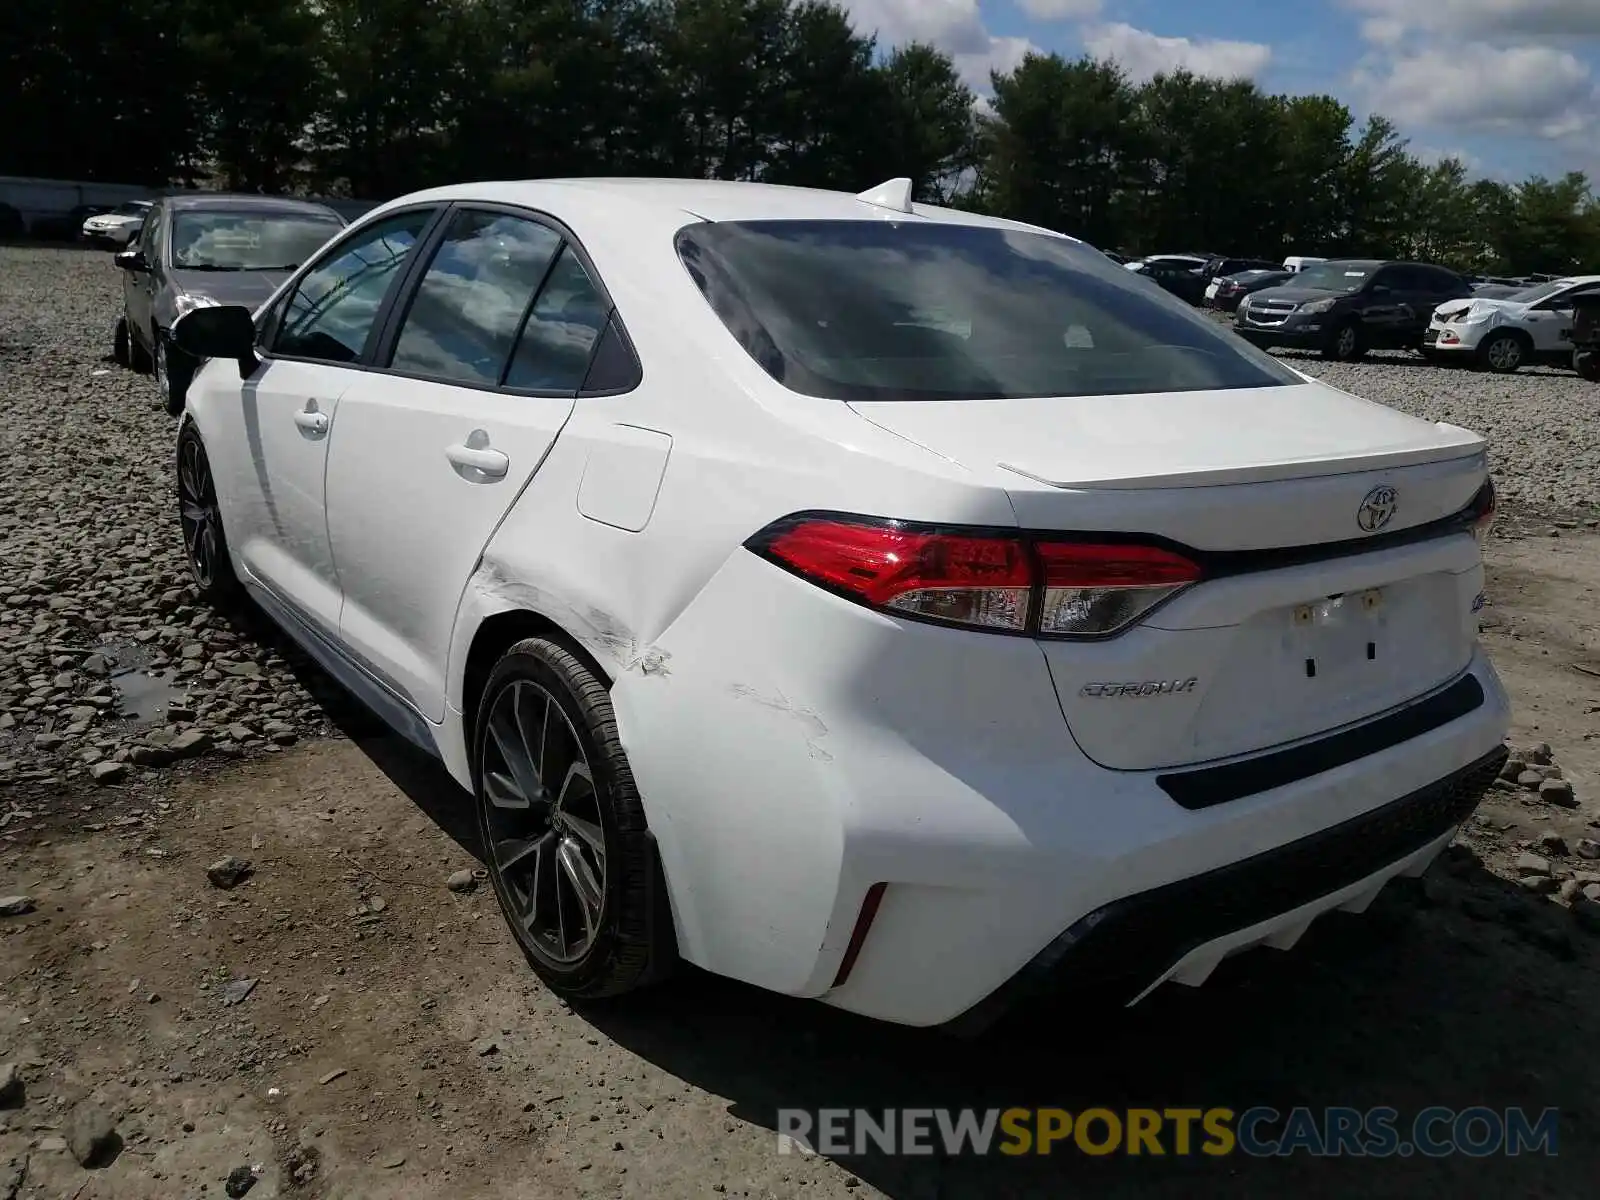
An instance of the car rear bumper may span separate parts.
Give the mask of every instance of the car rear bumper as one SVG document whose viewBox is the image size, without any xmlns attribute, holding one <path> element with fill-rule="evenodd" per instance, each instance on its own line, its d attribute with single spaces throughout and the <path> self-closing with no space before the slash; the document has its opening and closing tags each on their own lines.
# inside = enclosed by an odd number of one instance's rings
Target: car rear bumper
<svg viewBox="0 0 1600 1200">
<path fill-rule="evenodd" d="M 1285 951 L 1295 944 L 1316 917 L 1333 910 L 1363 912 L 1385 884 L 1397 876 L 1421 874 L 1478 804 L 1508 756 L 1503 745 L 1444 778 L 1350 820 L 1266 852 L 1105 905 L 1073 923 L 1000 988 L 949 1025 L 953 1033 L 979 1032 L 1017 1003 L 1053 993 L 1091 990 L 1131 1004 L 1167 980 L 1198 987 L 1224 958 L 1262 944 Z"/>
<path fill-rule="evenodd" d="M 1424 866 L 1470 809 L 1465 793 L 1490 781 L 1510 709 L 1493 669 L 1479 653 L 1461 678 L 1475 680 L 1477 701 L 1459 714 L 1360 756 L 1306 754 L 1303 771 L 1211 778 L 1228 792 L 1189 805 L 1169 791 L 1174 772 L 1109 770 L 1088 760 L 1068 730 L 1037 644 L 895 620 L 820 591 L 749 555 L 736 555 L 654 647 L 663 669 L 621 676 L 611 690 L 619 726 L 663 861 L 681 950 L 688 960 L 720 974 L 907 1025 L 982 1024 L 1043 976 L 1065 983 L 1117 975 L 1132 998 L 1167 975 L 1197 983 L 1209 959 L 1261 941 L 1287 946 L 1319 911 L 1357 905 L 1392 875 Z M 1300 844 L 1320 836 L 1337 869 L 1305 867 L 1317 855 Z M 861 915 L 873 893 L 882 894 L 869 923 Z M 858 949 L 848 973 L 841 970 L 853 941 Z"/>
</svg>

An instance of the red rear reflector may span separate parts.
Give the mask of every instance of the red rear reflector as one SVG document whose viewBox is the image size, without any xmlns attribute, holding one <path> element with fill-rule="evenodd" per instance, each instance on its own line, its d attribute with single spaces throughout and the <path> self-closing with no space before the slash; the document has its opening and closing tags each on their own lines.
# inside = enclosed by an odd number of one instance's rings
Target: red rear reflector
<svg viewBox="0 0 1600 1200">
<path fill-rule="evenodd" d="M 911 529 L 897 522 L 820 516 L 784 519 L 750 541 L 749 548 L 809 580 L 866 605 L 893 613 L 972 629 L 1069 637 L 1105 637 L 1120 630 L 1202 576 L 1199 566 L 1181 554 L 1153 545 L 1062 542 L 947 529 Z"/>
<path fill-rule="evenodd" d="M 876 916 L 886 889 L 886 883 L 880 882 L 872 885 L 867 891 L 849 942 L 832 985 L 837 988 L 846 982 L 858 958 L 864 942 Z"/>
<path fill-rule="evenodd" d="M 1043 564 L 1046 587 L 1100 588 L 1161 586 L 1197 582 L 1201 576 L 1200 567 L 1182 555 L 1154 546 L 1051 542 L 1038 544 L 1037 549 Z"/>
</svg>

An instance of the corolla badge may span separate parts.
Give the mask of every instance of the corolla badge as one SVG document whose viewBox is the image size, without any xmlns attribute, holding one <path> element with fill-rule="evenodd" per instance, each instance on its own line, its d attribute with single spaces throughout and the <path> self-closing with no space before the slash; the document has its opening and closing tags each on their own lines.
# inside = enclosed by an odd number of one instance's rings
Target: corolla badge
<svg viewBox="0 0 1600 1200">
<path fill-rule="evenodd" d="M 1398 491 L 1392 486 L 1385 485 L 1374 488 L 1366 494 L 1357 512 L 1357 524 L 1363 532 L 1374 533 L 1384 528 L 1392 519 L 1398 508 Z"/>
</svg>

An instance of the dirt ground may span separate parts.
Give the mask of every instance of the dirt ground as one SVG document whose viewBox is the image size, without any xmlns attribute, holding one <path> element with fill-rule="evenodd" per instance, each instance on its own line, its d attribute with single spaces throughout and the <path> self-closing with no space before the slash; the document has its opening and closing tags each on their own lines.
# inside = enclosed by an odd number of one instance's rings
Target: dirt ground
<svg viewBox="0 0 1600 1200">
<path fill-rule="evenodd" d="M 253 1197 L 863 1196 L 923 1197 L 1063 1195 L 1081 1188 L 1128 1196 L 1335 1194 L 1413 1195 L 1439 1187 L 1530 1196 L 1590 1196 L 1600 1158 L 1595 1097 L 1600 942 L 1551 900 L 1523 891 L 1469 859 L 1436 868 L 1421 888 L 1391 889 L 1365 917 L 1328 917 L 1293 952 L 1246 955 L 1202 989 L 1167 988 L 1126 1014 L 1030 1014 L 976 1044 L 884 1027 L 696 974 L 626 1003 L 573 1012 L 537 985 L 503 930 L 488 889 L 453 895 L 443 880 L 476 862 L 466 800 L 440 771 L 350 712 L 333 713 L 357 736 L 305 744 L 253 762 L 176 778 L 159 794 L 85 793 L 62 819 L 0 841 L 0 891 L 33 895 L 36 912 L 0 922 L 0 1062 L 18 1062 L 28 1089 L 24 1106 L 0 1114 L 0 1161 L 27 1165 L 18 1197 L 161 1198 L 219 1195 L 231 1169 L 259 1167 Z M 775 1152 L 778 1107 L 1179 1105 L 1215 1105 L 1559 1106 L 1562 1116 L 1557 1157 L 1424 1160 L 1186 1160 L 805 1158 Z M 1504 874 L 1519 844 L 1554 830 L 1573 844 L 1590 829 L 1600 788 L 1600 678 L 1574 667 L 1600 668 L 1600 536 L 1513 537 L 1494 544 L 1486 637 L 1518 705 L 1515 743 L 1548 741 L 1581 800 L 1572 812 L 1512 791 L 1493 792 L 1469 831 L 1486 864 Z M 60 1148 L 70 1107 L 87 1096 L 115 1118 L 124 1147 L 111 1166 L 87 1172 Z M 255 874 L 229 892 L 209 885 L 205 867 L 228 853 L 252 860 Z M 255 980 L 243 1002 L 228 1005 L 227 984 Z"/>
</svg>

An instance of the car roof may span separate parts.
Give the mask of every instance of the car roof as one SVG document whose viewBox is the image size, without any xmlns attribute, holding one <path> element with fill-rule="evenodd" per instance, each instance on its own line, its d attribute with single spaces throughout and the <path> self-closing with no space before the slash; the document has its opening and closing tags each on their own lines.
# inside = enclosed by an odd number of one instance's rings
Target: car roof
<svg viewBox="0 0 1600 1200">
<path fill-rule="evenodd" d="M 1069 236 L 1020 222 L 916 203 L 909 212 L 876 206 L 851 193 L 771 184 L 715 180 L 617 177 L 474 182 L 437 188 L 402 196 L 372 211 L 378 213 L 404 204 L 453 201 L 501 203 L 548 211 L 564 219 L 572 219 L 582 210 L 598 215 L 669 218 L 680 227 L 686 218 L 710 221 L 923 219 L 937 222 Z"/>
<path fill-rule="evenodd" d="M 212 211 L 243 210 L 339 216 L 333 210 L 319 203 L 284 197 L 226 193 L 186 193 L 164 197 L 163 201 L 170 211 L 208 210 Z"/>
</svg>

